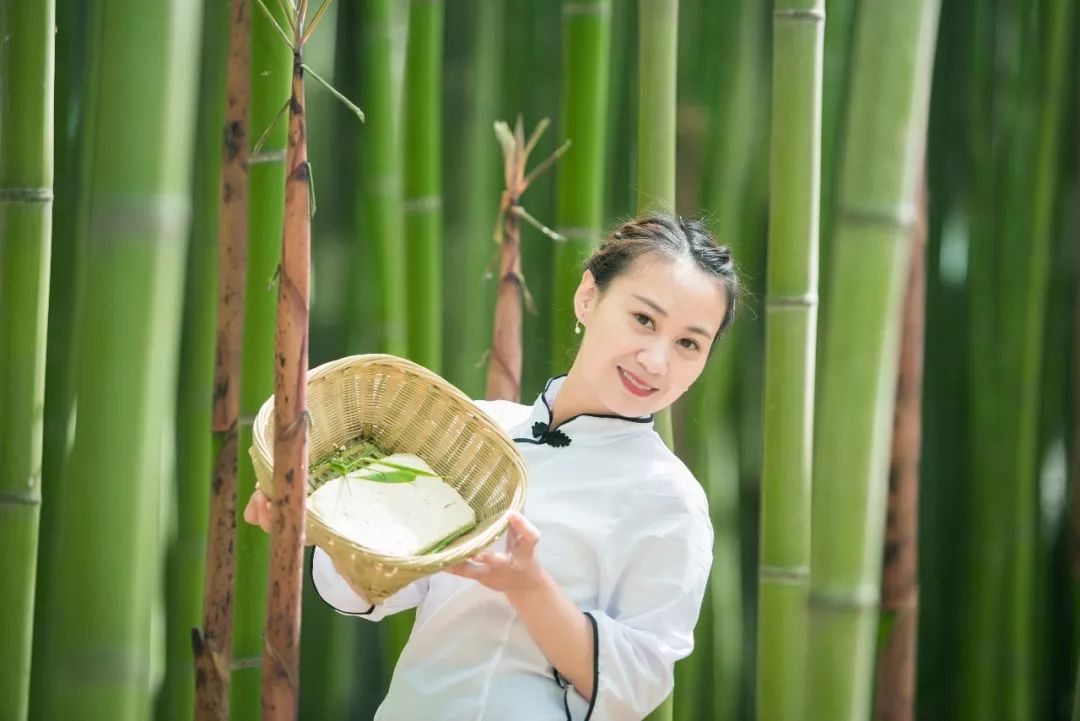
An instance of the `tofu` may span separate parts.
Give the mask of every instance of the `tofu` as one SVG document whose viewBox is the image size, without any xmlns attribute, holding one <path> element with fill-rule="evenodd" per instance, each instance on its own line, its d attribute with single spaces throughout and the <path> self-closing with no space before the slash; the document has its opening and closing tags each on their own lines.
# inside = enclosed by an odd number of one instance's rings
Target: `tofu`
<svg viewBox="0 0 1080 721">
<path fill-rule="evenodd" d="M 376 553 L 391 556 L 422 555 L 449 537 L 459 535 L 477 525 L 475 513 L 456 491 L 440 477 L 419 475 L 413 481 L 391 482 L 376 480 L 380 472 L 394 473 L 400 470 L 378 462 L 325 483 L 308 497 L 308 507 L 325 524 L 339 535 Z M 433 470 L 419 457 L 409 454 L 394 454 L 381 460 L 434 474 Z"/>
</svg>

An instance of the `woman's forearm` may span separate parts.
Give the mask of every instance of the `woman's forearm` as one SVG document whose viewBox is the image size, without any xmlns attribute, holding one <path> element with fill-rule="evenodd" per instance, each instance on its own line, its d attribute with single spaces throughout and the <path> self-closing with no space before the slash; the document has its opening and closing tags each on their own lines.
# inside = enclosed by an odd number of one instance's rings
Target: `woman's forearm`
<svg viewBox="0 0 1080 721">
<path fill-rule="evenodd" d="M 568 680 L 585 699 L 591 700 L 593 692 L 593 637 L 592 624 L 549 574 L 544 571 L 542 583 L 534 589 L 523 591 L 508 591 L 506 595 L 511 605 L 523 620 L 531 635 L 545 655 L 562 677 Z"/>
</svg>

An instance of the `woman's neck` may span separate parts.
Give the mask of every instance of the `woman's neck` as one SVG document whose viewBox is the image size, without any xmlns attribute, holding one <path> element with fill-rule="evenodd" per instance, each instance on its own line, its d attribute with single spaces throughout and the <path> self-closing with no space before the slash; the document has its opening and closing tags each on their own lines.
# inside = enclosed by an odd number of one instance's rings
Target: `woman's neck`
<svg viewBox="0 0 1080 721">
<path fill-rule="evenodd" d="M 556 428 L 569 419 L 584 413 L 607 413 L 604 409 L 598 407 L 595 398 L 589 390 L 587 384 L 583 382 L 580 371 L 576 371 L 576 366 L 572 366 L 559 390 L 551 409 L 552 417 L 551 428 Z"/>
</svg>

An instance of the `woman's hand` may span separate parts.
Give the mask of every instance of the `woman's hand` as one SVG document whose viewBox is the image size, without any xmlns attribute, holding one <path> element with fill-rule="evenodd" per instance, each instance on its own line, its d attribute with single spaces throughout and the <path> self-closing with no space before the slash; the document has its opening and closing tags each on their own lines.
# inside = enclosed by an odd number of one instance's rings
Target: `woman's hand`
<svg viewBox="0 0 1080 721">
<path fill-rule="evenodd" d="M 446 572 L 462 577 L 474 579 L 490 589 L 501 592 L 531 591 L 542 587 L 544 580 L 544 571 L 535 554 L 535 549 L 540 537 L 539 530 L 518 512 L 512 512 L 509 519 L 507 553 L 484 551 L 456 566 L 448 568 Z"/>
<path fill-rule="evenodd" d="M 243 515 L 244 520 L 250 524 L 260 526 L 265 533 L 271 533 L 271 521 L 272 501 L 257 485 L 244 510 Z M 303 545 L 312 545 L 305 536 Z"/>
</svg>

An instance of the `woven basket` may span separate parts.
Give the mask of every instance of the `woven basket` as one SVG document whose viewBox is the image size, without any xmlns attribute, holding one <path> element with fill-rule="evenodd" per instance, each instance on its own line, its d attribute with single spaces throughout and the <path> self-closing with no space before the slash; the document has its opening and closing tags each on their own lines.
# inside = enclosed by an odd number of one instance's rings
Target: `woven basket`
<svg viewBox="0 0 1080 721">
<path fill-rule="evenodd" d="M 370 441 L 393 453 L 413 453 L 422 458 L 473 507 L 478 526 L 440 551 L 421 556 L 387 556 L 375 553 L 334 533 L 309 510 L 304 529 L 309 539 L 327 552 L 354 587 L 359 588 L 372 603 L 378 603 L 415 580 L 457 564 L 495 542 L 507 528 L 509 511 L 523 509 L 527 485 L 526 463 L 508 435 L 457 388 L 429 370 L 403 358 L 384 354 L 367 354 L 341 358 L 308 371 L 307 400 L 311 420 L 308 457 L 310 466 L 333 452 L 336 447 L 357 438 Z M 259 485 L 271 498 L 275 496 L 273 486 L 274 397 L 264 403 L 255 419 L 250 453 Z M 308 494 L 316 490 L 309 478 Z"/>
</svg>

